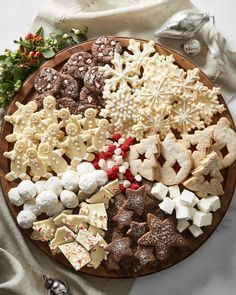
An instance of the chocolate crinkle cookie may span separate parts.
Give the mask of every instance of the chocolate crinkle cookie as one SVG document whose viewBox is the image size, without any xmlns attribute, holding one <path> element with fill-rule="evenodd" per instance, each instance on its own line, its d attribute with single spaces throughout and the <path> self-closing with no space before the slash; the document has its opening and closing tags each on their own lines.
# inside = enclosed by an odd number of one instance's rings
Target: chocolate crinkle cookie
<svg viewBox="0 0 236 295">
<path fill-rule="evenodd" d="M 78 114 L 79 112 L 79 106 L 78 102 L 74 101 L 72 98 L 66 97 L 62 97 L 64 98 L 59 98 L 57 101 L 57 109 L 66 108 L 68 108 L 71 114 Z"/>
<path fill-rule="evenodd" d="M 73 78 L 77 80 L 84 79 L 85 74 L 89 69 L 95 65 L 94 59 L 92 55 L 90 53 L 81 51 L 72 55 L 65 65 L 64 65 L 62 69 L 62 73 L 65 74 L 72 76 Z"/>
<path fill-rule="evenodd" d="M 79 90 L 80 92 L 79 86 L 77 82 L 74 78 L 69 75 L 61 74 L 62 80 L 61 87 L 59 91 L 59 96 L 62 97 L 69 97 L 75 100 L 77 100 L 79 96 Z"/>
<path fill-rule="evenodd" d="M 100 94 L 102 93 L 104 83 L 104 79 L 103 74 L 99 71 L 99 67 L 98 66 L 94 66 L 87 71 L 84 78 L 84 85 L 92 92 Z"/>
<path fill-rule="evenodd" d="M 116 52 L 121 53 L 122 51 L 122 47 L 118 40 L 117 42 L 114 37 L 108 36 L 104 36 L 97 38 L 97 39 L 93 44 L 91 50 L 92 48 L 92 53 L 98 62 L 103 63 L 110 63 L 114 56 L 115 51 Z"/>
<path fill-rule="evenodd" d="M 60 73 L 58 73 L 55 69 L 51 68 L 45 68 L 41 70 L 39 74 L 36 78 L 34 84 L 36 91 L 40 94 L 47 92 L 49 92 L 53 95 L 57 94 L 61 86 L 62 80 Z"/>
</svg>

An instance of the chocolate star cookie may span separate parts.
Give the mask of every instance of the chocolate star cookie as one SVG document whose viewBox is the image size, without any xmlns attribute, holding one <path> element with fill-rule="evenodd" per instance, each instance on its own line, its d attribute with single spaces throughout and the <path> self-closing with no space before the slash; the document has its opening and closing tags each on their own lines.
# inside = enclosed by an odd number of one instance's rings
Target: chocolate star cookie
<svg viewBox="0 0 236 295">
<path fill-rule="evenodd" d="M 130 238 L 126 237 L 127 238 L 122 238 L 114 239 L 110 244 L 106 246 L 105 250 L 112 254 L 113 257 L 115 262 L 119 263 L 124 257 L 132 257 L 133 255 L 133 253 L 130 247 L 131 243 L 131 242 Z"/>
<path fill-rule="evenodd" d="M 152 247 L 143 246 L 139 245 L 137 248 L 137 250 L 134 254 L 134 256 L 138 259 L 141 266 L 143 267 L 147 265 L 155 265 L 157 263 L 157 259 L 155 257 L 153 253 L 154 252 L 154 248 Z"/>
<path fill-rule="evenodd" d="M 112 219 L 113 221 L 117 222 L 117 227 L 122 230 L 123 229 L 129 227 L 132 221 L 133 216 L 134 212 L 130 211 L 127 211 L 122 208 L 120 208 L 118 212 Z"/>
<path fill-rule="evenodd" d="M 154 246 L 155 248 L 156 257 L 161 261 L 167 259 L 170 254 L 171 248 L 176 248 L 187 247 L 189 244 L 188 240 L 181 235 L 181 234 L 176 231 L 176 227 L 172 219 L 167 218 L 164 220 L 159 219 L 159 218 L 152 214 L 148 214 L 147 220 L 149 231 L 140 238 L 139 237 L 138 243 L 139 245 L 150 246 Z"/>
<path fill-rule="evenodd" d="M 126 192 L 127 200 L 124 206 L 125 209 L 129 209 L 134 211 L 140 216 L 142 216 L 146 207 L 151 207 L 153 203 L 153 201 L 148 195 L 145 186 L 143 186 L 138 189 L 138 190 L 127 189 Z"/>
<path fill-rule="evenodd" d="M 130 229 L 128 230 L 126 234 L 131 237 L 134 241 L 136 241 L 141 237 L 147 232 L 147 224 L 148 223 L 144 222 L 139 223 L 139 222 L 132 221 L 130 225 Z"/>
</svg>

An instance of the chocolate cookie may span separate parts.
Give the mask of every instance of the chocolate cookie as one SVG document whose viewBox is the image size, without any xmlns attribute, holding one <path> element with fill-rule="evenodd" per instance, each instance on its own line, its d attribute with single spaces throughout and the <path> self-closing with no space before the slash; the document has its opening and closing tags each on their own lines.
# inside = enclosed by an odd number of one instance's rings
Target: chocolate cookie
<svg viewBox="0 0 236 295">
<path fill-rule="evenodd" d="M 122 52 L 122 48 L 121 44 L 112 37 L 108 36 L 103 36 L 101 37 L 100 37 L 93 43 L 92 48 L 92 53 L 98 62 L 105 63 L 110 63 L 114 56 L 115 51 L 116 52 L 120 53 Z"/>
<path fill-rule="evenodd" d="M 91 68 L 89 67 L 93 67 L 95 64 L 93 57 L 90 53 L 86 52 L 79 52 L 74 54 L 73 54 L 67 62 L 63 67 L 62 69 L 62 73 L 65 74 L 72 76 L 73 78 L 77 80 L 84 79 L 85 73 Z"/>
<path fill-rule="evenodd" d="M 102 95 L 100 95 L 96 93 L 93 92 L 86 87 L 84 87 L 81 89 L 80 96 L 80 102 L 84 103 L 85 104 L 90 104 L 100 106 L 104 106 L 105 103 L 103 99 L 102 100 Z"/>
<path fill-rule="evenodd" d="M 69 75 L 61 74 L 62 81 L 60 90 L 59 91 L 59 96 L 62 97 L 69 97 L 75 100 L 79 97 L 79 87 L 77 82 L 74 78 Z"/>
<path fill-rule="evenodd" d="M 53 95 L 57 94 L 61 86 L 62 79 L 61 76 L 55 69 L 51 68 L 45 68 L 41 70 L 39 74 L 36 78 L 34 82 L 34 84 L 36 91 L 40 94 L 47 92 L 49 92 Z"/>
<path fill-rule="evenodd" d="M 50 92 L 49 93 L 45 93 L 41 94 L 34 98 L 34 100 L 37 104 L 37 110 L 39 110 L 43 109 L 43 102 L 44 98 L 48 96 L 48 95 L 52 95 Z"/>
<path fill-rule="evenodd" d="M 104 83 L 104 79 L 103 74 L 99 71 L 99 67 L 98 66 L 94 66 L 87 71 L 84 78 L 84 85 L 92 92 L 100 94 L 102 93 Z"/>
<path fill-rule="evenodd" d="M 57 101 L 57 109 L 66 108 L 68 108 L 71 114 L 78 114 L 79 112 L 79 107 L 78 102 L 74 101 L 72 98 L 66 97 L 62 97 L 64 98 L 59 98 Z"/>
</svg>

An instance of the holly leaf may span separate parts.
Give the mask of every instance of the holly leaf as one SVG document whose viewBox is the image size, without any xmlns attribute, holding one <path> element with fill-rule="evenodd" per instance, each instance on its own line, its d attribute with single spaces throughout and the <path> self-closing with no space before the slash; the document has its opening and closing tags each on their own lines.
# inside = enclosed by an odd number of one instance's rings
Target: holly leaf
<svg viewBox="0 0 236 295">
<path fill-rule="evenodd" d="M 6 58 L 6 56 L 4 55 L 0 55 L 0 61 L 4 61 Z"/>
<path fill-rule="evenodd" d="M 22 76 L 22 73 L 19 67 L 18 66 L 14 66 L 13 74 L 14 78 L 14 82 L 19 81 L 17 80 L 21 80 Z"/>
<path fill-rule="evenodd" d="M 63 32 L 60 30 L 54 30 L 54 31 L 50 33 L 50 37 L 52 38 L 56 38 L 61 37 L 63 36 Z"/>
<path fill-rule="evenodd" d="M 53 49 L 49 49 L 45 51 L 42 51 L 42 54 L 44 58 L 49 59 L 55 56 L 55 51 L 51 50 Z"/>
</svg>

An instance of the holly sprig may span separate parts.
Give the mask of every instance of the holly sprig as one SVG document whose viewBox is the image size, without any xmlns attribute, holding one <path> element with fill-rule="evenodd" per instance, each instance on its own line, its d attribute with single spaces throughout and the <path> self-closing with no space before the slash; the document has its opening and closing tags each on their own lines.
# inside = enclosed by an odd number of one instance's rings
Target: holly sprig
<svg viewBox="0 0 236 295">
<path fill-rule="evenodd" d="M 48 38 L 45 38 L 42 26 L 35 34 L 29 33 L 23 38 L 13 41 L 20 46 L 14 51 L 7 49 L 5 50 L 4 54 L 0 55 L 0 107 L 5 108 L 11 101 L 14 95 L 21 87 L 25 79 L 32 73 L 40 67 L 43 62 L 54 57 L 56 53 L 66 48 L 77 44 L 83 41 L 87 40 L 87 28 L 72 29 L 70 33 L 64 33 L 60 30 L 56 30 L 51 33 Z"/>
</svg>

